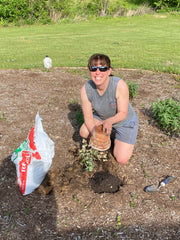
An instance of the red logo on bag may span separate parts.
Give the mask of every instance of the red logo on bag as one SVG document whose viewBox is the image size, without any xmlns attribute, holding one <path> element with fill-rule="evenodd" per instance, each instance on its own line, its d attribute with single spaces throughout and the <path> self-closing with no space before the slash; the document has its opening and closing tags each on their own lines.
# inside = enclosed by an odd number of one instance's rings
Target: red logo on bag
<svg viewBox="0 0 180 240">
<path fill-rule="evenodd" d="M 28 166 L 31 162 L 31 154 L 30 156 L 29 151 L 22 151 L 22 159 L 19 163 L 20 180 L 20 189 L 23 195 L 25 192 L 27 177 L 27 170 Z"/>
<path fill-rule="evenodd" d="M 31 130 L 30 134 L 29 135 L 29 145 L 31 149 L 35 151 L 36 150 L 37 150 L 34 140 L 34 132 L 35 128 L 34 126 Z M 41 158 L 40 154 L 38 153 L 40 152 L 36 152 L 32 154 L 33 158 L 34 156 L 35 158 L 40 160 Z"/>
<path fill-rule="evenodd" d="M 41 159 L 39 152 L 33 152 L 35 153 L 28 151 L 22 151 L 22 159 L 19 163 L 20 182 L 20 189 L 23 195 L 25 193 L 27 177 L 27 172 L 28 166 L 31 162 L 31 158 L 33 157 L 39 160 Z M 34 151 L 37 150 L 36 146 L 34 142 L 34 131 L 35 127 L 33 127 L 29 135 L 29 144 L 30 148 Z"/>
</svg>

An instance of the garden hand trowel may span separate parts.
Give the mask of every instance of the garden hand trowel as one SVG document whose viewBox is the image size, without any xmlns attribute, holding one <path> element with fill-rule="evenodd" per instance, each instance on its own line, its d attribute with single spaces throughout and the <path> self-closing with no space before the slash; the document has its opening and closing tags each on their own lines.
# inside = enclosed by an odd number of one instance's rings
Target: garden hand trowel
<svg viewBox="0 0 180 240">
<path fill-rule="evenodd" d="M 147 186 L 144 190 L 146 191 L 144 192 L 153 193 L 159 191 L 159 189 L 167 184 L 167 183 L 172 182 L 176 179 L 175 178 L 174 176 L 169 176 L 171 177 L 168 177 L 164 180 L 160 182 L 159 186 L 157 188 L 153 185 Z"/>
</svg>

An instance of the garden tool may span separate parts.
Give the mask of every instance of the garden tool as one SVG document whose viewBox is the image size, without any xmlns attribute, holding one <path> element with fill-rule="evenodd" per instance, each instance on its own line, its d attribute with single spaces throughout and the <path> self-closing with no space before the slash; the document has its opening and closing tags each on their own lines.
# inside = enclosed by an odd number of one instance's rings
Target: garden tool
<svg viewBox="0 0 180 240">
<path fill-rule="evenodd" d="M 148 186 L 145 188 L 145 192 L 152 193 L 159 191 L 160 188 L 165 186 L 167 183 L 172 182 L 176 179 L 175 178 L 174 176 L 170 176 L 168 177 L 162 181 L 160 183 L 158 187 L 157 188 L 153 185 Z"/>
<path fill-rule="evenodd" d="M 110 135 L 109 135 L 105 132 L 103 130 L 103 126 L 102 124 L 97 126 L 96 126 L 92 135 L 90 139 L 89 145 L 93 148 L 100 151 L 104 151 L 109 149 L 111 145 Z"/>
</svg>

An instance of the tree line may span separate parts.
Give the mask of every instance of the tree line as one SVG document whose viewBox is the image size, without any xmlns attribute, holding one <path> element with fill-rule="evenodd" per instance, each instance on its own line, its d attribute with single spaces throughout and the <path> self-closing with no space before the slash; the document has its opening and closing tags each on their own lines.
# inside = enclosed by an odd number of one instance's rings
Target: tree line
<svg viewBox="0 0 180 240">
<path fill-rule="evenodd" d="M 121 15 L 128 11 L 128 7 L 132 4 L 141 4 L 146 3 L 151 7 L 156 10 L 161 9 L 169 10 L 170 9 L 178 9 L 180 6 L 180 0 L 146 0 L 148 1 L 142 0 L 0 0 L 0 21 L 1 25 L 6 23 L 25 24 L 33 24 L 39 22 L 45 24 L 52 22 L 50 21 L 56 22 L 60 19 L 65 18 L 71 18 L 93 16 Z"/>
</svg>

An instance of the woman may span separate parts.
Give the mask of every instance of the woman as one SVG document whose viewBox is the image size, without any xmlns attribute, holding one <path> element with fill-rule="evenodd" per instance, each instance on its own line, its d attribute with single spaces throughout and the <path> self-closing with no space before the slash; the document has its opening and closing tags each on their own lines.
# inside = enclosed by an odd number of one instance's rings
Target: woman
<svg viewBox="0 0 180 240">
<path fill-rule="evenodd" d="M 114 156 L 119 163 L 124 164 L 129 160 L 132 155 L 137 135 L 138 129 L 138 119 L 129 101 L 129 92 L 127 84 L 121 79 L 117 77 L 111 76 L 111 70 L 112 72 L 111 63 L 109 57 L 103 54 L 98 54 L 98 53 L 91 56 L 88 63 L 88 67 L 90 71 L 91 76 L 91 80 L 86 83 L 81 89 L 81 103 L 85 122 L 80 129 L 80 133 L 81 137 L 86 138 L 92 135 L 95 127 L 100 124 L 103 124 L 103 130 L 107 132 L 107 134 L 111 134 L 113 128 L 115 132 L 114 148 L 113 151 Z"/>
</svg>

